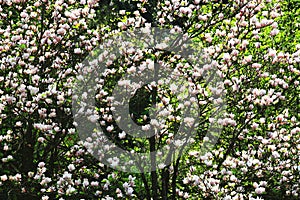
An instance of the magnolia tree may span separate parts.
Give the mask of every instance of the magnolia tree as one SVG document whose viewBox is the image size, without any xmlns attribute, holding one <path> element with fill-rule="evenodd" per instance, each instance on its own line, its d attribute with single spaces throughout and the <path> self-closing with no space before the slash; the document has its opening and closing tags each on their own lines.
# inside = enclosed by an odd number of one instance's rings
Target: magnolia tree
<svg viewBox="0 0 300 200">
<path fill-rule="evenodd" d="M 201 0 L 139 1 L 99 1 L 95 0 L 67 1 L 46 1 L 0 0 L 0 69 L 0 142 L 0 194 L 2 199 L 178 199 L 298 199 L 300 174 L 300 117 L 299 113 L 300 75 L 300 37 L 299 24 L 300 4 L 295 1 L 267 0 L 246 1 L 242 0 L 214 1 Z"/>
</svg>

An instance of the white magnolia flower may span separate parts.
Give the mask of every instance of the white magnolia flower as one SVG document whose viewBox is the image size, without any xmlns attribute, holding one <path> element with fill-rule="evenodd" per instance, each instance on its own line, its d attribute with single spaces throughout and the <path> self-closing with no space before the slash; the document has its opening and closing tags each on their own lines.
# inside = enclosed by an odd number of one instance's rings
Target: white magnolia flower
<svg viewBox="0 0 300 200">
<path fill-rule="evenodd" d="M 75 168 L 74 164 L 72 164 L 68 165 L 69 172 L 70 171 L 76 170 L 75 169 Z"/>
<path fill-rule="evenodd" d="M 123 130 L 120 134 L 119 132 L 119 135 L 118 135 L 120 139 L 124 139 L 126 136 L 126 134 Z"/>
</svg>

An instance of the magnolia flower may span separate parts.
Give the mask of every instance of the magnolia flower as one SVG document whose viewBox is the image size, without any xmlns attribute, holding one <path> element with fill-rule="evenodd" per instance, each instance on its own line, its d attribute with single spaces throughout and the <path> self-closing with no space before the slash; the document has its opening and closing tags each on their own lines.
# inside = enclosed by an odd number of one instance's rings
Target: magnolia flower
<svg viewBox="0 0 300 200">
<path fill-rule="evenodd" d="M 45 164 L 44 162 L 40 162 L 38 165 L 39 168 L 42 168 L 46 165 Z"/>
<path fill-rule="evenodd" d="M 69 195 L 75 192 L 77 190 L 75 188 L 69 185 L 68 189 L 66 190 L 66 194 Z"/>
<path fill-rule="evenodd" d="M 43 195 L 42 198 L 42 200 L 48 200 L 49 198 L 49 196 Z"/>
<path fill-rule="evenodd" d="M 227 61 L 230 60 L 230 54 L 228 53 L 224 53 L 223 58 L 223 59 Z"/>
<path fill-rule="evenodd" d="M 21 12 L 20 16 L 23 18 L 27 18 L 29 15 L 25 12 Z"/>
<path fill-rule="evenodd" d="M 189 197 L 189 195 L 186 191 L 183 196 L 183 198 L 188 199 Z"/>
<path fill-rule="evenodd" d="M 132 187 L 130 187 L 126 190 L 126 194 L 130 196 L 132 196 L 132 195 L 134 191 Z"/>
<path fill-rule="evenodd" d="M 276 50 L 270 49 L 269 48 L 269 52 L 268 55 L 272 57 L 274 57 L 276 54 Z"/>
<path fill-rule="evenodd" d="M 43 180 L 39 183 L 42 185 L 46 185 L 52 181 L 51 178 L 47 177 L 43 178 Z"/>
<path fill-rule="evenodd" d="M 22 123 L 23 122 L 20 121 L 16 122 L 16 126 L 19 127 L 23 126 L 22 125 Z"/>
<path fill-rule="evenodd" d="M 85 178 L 82 184 L 85 188 L 86 187 L 89 185 L 89 182 L 87 178 Z"/>
<path fill-rule="evenodd" d="M 126 133 L 123 131 L 121 133 L 120 132 L 118 136 L 120 139 L 124 139 L 126 137 Z"/>
<path fill-rule="evenodd" d="M 4 175 L 0 176 L 1 181 L 3 181 L 3 182 L 7 180 L 8 179 L 7 175 Z"/>
<path fill-rule="evenodd" d="M 272 154 L 273 157 L 277 159 L 278 158 L 280 158 L 280 154 L 276 151 L 273 151 Z"/>
<path fill-rule="evenodd" d="M 278 58 L 281 59 L 279 58 L 284 58 L 284 53 L 283 52 L 279 52 L 277 55 Z"/>
<path fill-rule="evenodd" d="M 37 141 L 41 143 L 43 143 L 45 140 L 45 138 L 41 137 L 39 137 Z"/>
<path fill-rule="evenodd" d="M 242 43 L 242 48 L 246 48 L 246 47 L 249 43 L 249 41 L 247 40 L 243 40 Z"/>
<path fill-rule="evenodd" d="M 277 29 L 273 29 L 270 33 L 271 36 L 273 36 L 277 35 L 280 31 Z"/>
<path fill-rule="evenodd" d="M 255 191 L 257 194 L 261 194 L 265 192 L 265 188 L 263 187 L 259 187 L 255 189 Z"/>
<path fill-rule="evenodd" d="M 253 61 L 252 60 L 252 55 L 248 55 L 250 56 L 246 56 L 244 59 L 246 63 Z"/>
<path fill-rule="evenodd" d="M 143 125 L 142 128 L 143 131 L 147 131 L 150 130 L 151 127 L 150 124 L 145 124 L 147 125 Z"/>
<path fill-rule="evenodd" d="M 119 13 L 121 15 L 125 15 L 126 14 L 126 10 L 120 10 Z"/>
<path fill-rule="evenodd" d="M 22 175 L 18 173 L 14 176 L 14 180 L 19 181 L 20 181 L 22 176 L 20 176 Z"/>
<path fill-rule="evenodd" d="M 57 33 L 60 35 L 64 35 L 66 32 L 67 31 L 63 28 L 61 28 L 57 30 Z"/>
<path fill-rule="evenodd" d="M 159 20 L 158 20 L 160 24 L 164 24 L 165 23 L 165 19 L 163 18 L 159 18 Z"/>
<path fill-rule="evenodd" d="M 119 165 L 119 158 L 115 157 L 113 158 L 108 158 L 108 160 L 107 161 L 112 165 L 110 166 L 115 167 Z"/>
<path fill-rule="evenodd" d="M 92 181 L 91 184 L 91 186 L 95 187 L 99 186 L 99 182 L 97 181 Z"/>
<path fill-rule="evenodd" d="M 109 132 L 111 132 L 114 128 L 114 126 L 112 125 L 109 126 L 105 129 Z"/>
<path fill-rule="evenodd" d="M 172 93 L 176 93 L 176 92 L 178 88 L 179 87 L 175 84 L 173 82 L 170 86 L 170 89 Z"/>
<path fill-rule="evenodd" d="M 77 54 L 81 54 L 82 52 L 80 48 L 76 48 L 75 50 L 74 48 L 74 53 Z"/>
<path fill-rule="evenodd" d="M 252 67 L 257 69 L 261 68 L 262 65 L 258 63 L 254 63 L 253 62 Z"/>
<path fill-rule="evenodd" d="M 74 164 L 72 164 L 68 165 L 69 172 L 70 171 L 76 170 L 75 169 L 75 168 Z"/>
</svg>

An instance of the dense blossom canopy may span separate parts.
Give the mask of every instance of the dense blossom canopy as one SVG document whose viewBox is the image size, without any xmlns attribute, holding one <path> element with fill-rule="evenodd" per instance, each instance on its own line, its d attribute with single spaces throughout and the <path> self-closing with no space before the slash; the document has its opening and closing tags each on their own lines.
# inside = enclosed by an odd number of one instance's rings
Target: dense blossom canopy
<svg viewBox="0 0 300 200">
<path fill-rule="evenodd" d="M 0 189 L 0 199 L 181 199 L 298 199 L 300 174 L 300 22 L 300 3 L 295 0 L 159 0 L 110 0 L 56 0 L 0 0 Z M 182 35 L 192 41 L 190 56 L 195 60 L 206 60 L 202 67 L 182 58 L 175 53 L 149 49 L 125 49 L 117 59 L 114 55 L 106 55 L 105 72 L 99 81 L 101 86 L 95 95 L 97 116 L 90 121 L 98 121 L 105 130 L 105 134 L 118 145 L 129 151 L 148 152 L 173 142 L 179 149 L 182 143 L 172 141 L 181 120 L 190 125 L 195 119 L 178 117 L 180 109 L 190 104 L 181 105 L 175 93 L 179 89 L 173 84 L 168 90 L 158 83 L 142 88 L 132 100 L 129 107 L 134 121 L 138 124 L 147 124 L 150 120 L 147 109 L 151 103 L 164 108 L 160 114 L 168 119 L 162 122 L 151 121 L 156 126 L 160 126 L 165 133 L 158 133 L 148 139 L 133 138 L 116 126 L 111 112 L 112 90 L 116 85 L 130 86 L 130 81 L 117 82 L 125 72 L 133 73 L 142 68 L 156 69 L 150 62 L 162 63 L 175 69 L 184 74 L 196 98 L 188 101 L 198 103 L 200 113 L 194 139 L 182 156 L 177 158 L 167 165 L 159 165 L 156 171 L 136 173 L 124 172 L 111 168 L 90 154 L 85 145 L 87 141 L 80 140 L 72 112 L 72 102 L 78 98 L 73 96 L 73 86 L 78 74 L 85 69 L 84 60 L 95 48 L 122 32 L 153 27 L 165 29 Z M 210 125 L 214 120 L 223 128 L 213 149 L 202 154 L 200 150 Z M 204 73 L 214 71 L 222 81 L 223 87 L 208 87 L 202 77 Z M 213 105 L 223 94 L 227 112 L 217 119 L 213 115 L 219 111 Z M 117 157 L 109 161 L 116 167 L 120 163 Z"/>
</svg>

